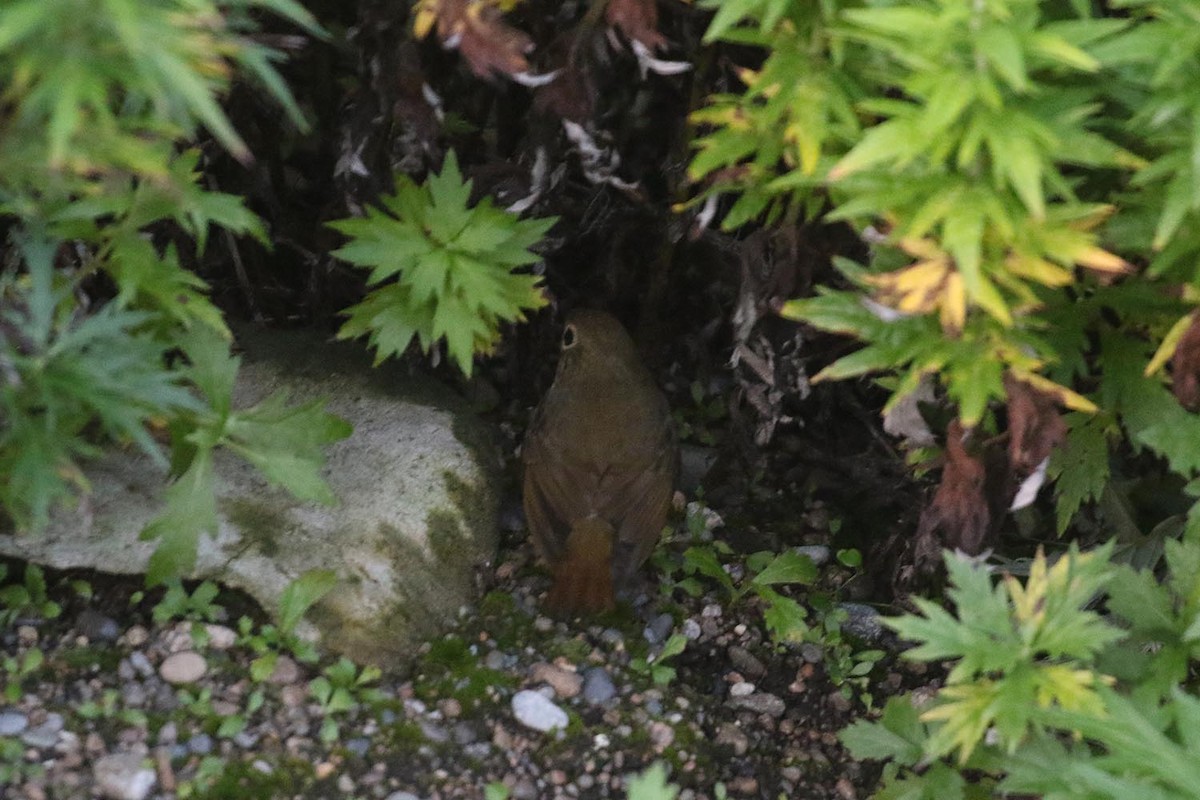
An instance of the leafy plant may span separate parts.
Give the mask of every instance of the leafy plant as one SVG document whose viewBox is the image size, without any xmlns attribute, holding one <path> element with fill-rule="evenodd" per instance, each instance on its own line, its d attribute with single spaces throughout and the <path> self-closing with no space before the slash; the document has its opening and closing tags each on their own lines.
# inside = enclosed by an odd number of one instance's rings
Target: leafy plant
<svg viewBox="0 0 1200 800">
<path fill-rule="evenodd" d="M 659 652 L 645 656 L 638 656 L 630 659 L 630 668 L 638 673 L 648 675 L 655 685 L 662 687 L 669 685 L 674 679 L 676 675 L 675 668 L 666 663 L 684 651 L 687 645 L 687 638 L 681 634 L 676 633 L 671 635 L 663 645 Z"/>
<path fill-rule="evenodd" d="M 24 690 L 22 685 L 25 679 L 33 675 L 41 668 L 45 661 L 45 657 L 43 651 L 35 647 L 27 650 L 22 654 L 4 655 L 0 660 L 0 673 L 4 678 L 3 696 L 9 703 L 17 703 L 21 698 Z"/>
<path fill-rule="evenodd" d="M 172 619 L 187 619 L 196 621 L 217 622 L 224 613 L 223 607 L 214 602 L 220 589 L 214 581 L 203 581 L 189 594 L 178 578 L 166 581 L 167 589 L 162 598 L 153 608 L 152 617 L 155 622 L 160 624 Z"/>
<path fill-rule="evenodd" d="M 337 583 L 336 574 L 329 570 L 314 569 L 306 572 L 288 584 L 281 595 L 278 625 L 266 624 L 256 628 L 252 620 L 244 615 L 238 622 L 239 642 L 257 654 L 251 665 L 251 678 L 257 682 L 265 681 L 273 672 L 281 652 L 289 652 L 301 663 L 314 663 L 319 659 L 314 644 L 296 635 L 296 629 L 306 612 L 330 591 Z"/>
<path fill-rule="evenodd" d="M 339 726 L 336 717 L 366 704 L 375 703 L 380 697 L 378 690 L 371 687 L 381 676 L 379 668 L 372 665 L 365 666 L 361 670 L 347 658 L 342 657 L 335 663 L 326 667 L 319 676 L 309 682 L 309 691 L 317 703 L 324 718 L 321 725 L 319 737 L 323 741 L 328 742 L 336 740 L 339 734 Z"/>
<path fill-rule="evenodd" d="M 188 572 L 200 532 L 215 529 L 211 458 L 215 447 L 232 449 L 304 499 L 331 500 L 320 474 L 321 445 L 346 435 L 348 428 L 313 404 L 291 409 L 277 396 L 251 409 L 231 411 L 230 396 L 237 361 L 229 356 L 229 333 L 202 280 L 181 265 L 182 256 L 202 252 L 212 225 L 267 241 L 263 226 L 238 197 L 204 189 L 200 181 L 200 150 L 184 147 L 204 128 L 237 159 L 251 156 L 218 103 L 239 69 L 275 98 L 299 127 L 305 122 L 274 65 L 281 55 L 255 38 L 258 11 L 273 12 L 315 36 L 324 35 L 312 16 L 293 0 L 166 0 L 123 0 L 99 5 L 52 0 L 10 3 L 0 10 L 0 80 L 6 87 L 6 132 L 0 143 L 0 211 L 10 235 L 0 289 L 0 505 L 21 530 L 43 528 L 54 506 L 89 490 L 82 465 L 106 444 L 131 442 L 176 478 L 167 491 L 165 512 L 143 532 L 163 539 L 150 568 L 151 583 Z M 180 230 L 194 239 L 194 253 L 181 253 L 182 236 L 168 244 L 163 229 Z M 173 452 L 168 462 L 151 431 L 172 434 Z M 112 287 L 96 297 L 95 285 Z"/>
<path fill-rule="evenodd" d="M 145 727 L 148 719 L 146 713 L 139 709 L 122 707 L 120 701 L 120 692 L 115 689 L 105 689 L 98 698 L 80 703 L 75 712 L 83 718 L 88 720 L 103 719 L 113 719 L 130 726 Z"/>
<path fill-rule="evenodd" d="M 731 554 L 726 545 L 692 546 L 683 553 L 682 570 L 687 577 L 679 584 L 686 591 L 696 591 L 699 587 L 690 578 L 697 575 L 709 578 L 724 588 L 734 602 L 740 602 L 749 594 L 756 596 L 763 604 L 764 623 L 774 639 L 780 643 L 801 641 L 807 629 L 807 611 L 796 600 L 780 593 L 774 587 L 779 585 L 812 583 L 816 577 L 816 567 L 808 556 L 792 551 L 775 554 L 768 551 L 760 551 L 746 557 L 745 566 L 750 578 L 737 585 L 722 565 L 718 552 L 723 550 L 725 555 Z"/>
<path fill-rule="evenodd" d="M 32 615 L 44 619 L 53 619 L 58 617 L 62 610 L 58 603 L 49 599 L 44 572 L 37 564 L 25 564 L 22 582 L 3 585 L 0 589 L 0 627 L 9 627 L 19 618 Z M 6 579 L 8 566 L 0 563 L 0 584 Z"/>
<path fill-rule="evenodd" d="M 661 761 L 657 761 L 641 773 L 628 779 L 627 794 L 628 800 L 675 800 L 679 793 L 679 789 L 675 785 L 667 783 L 667 771 L 665 766 Z"/>
<path fill-rule="evenodd" d="M 843 740 L 857 757 L 891 759 L 879 797 L 952 798 L 969 796 L 963 773 L 969 770 L 976 790 L 1067 798 L 1120 797 L 1184 798 L 1192 795 L 1198 774 L 1189 723 L 1200 703 L 1184 686 L 1197 648 L 1191 637 L 1200 571 L 1200 544 L 1186 540 L 1168 545 L 1169 579 L 1161 586 L 1151 572 L 1111 564 L 1112 544 L 1084 554 L 1074 547 L 1052 564 L 1039 553 L 1024 584 L 1007 574 L 995 585 L 984 567 L 947 555 L 956 612 L 951 614 L 929 601 L 917 601 L 922 613 L 886 621 L 902 636 L 918 644 L 905 656 L 916 660 L 953 662 L 946 684 L 929 707 L 919 710 L 908 696 L 890 699 L 879 722 L 860 721 L 843 731 Z M 1089 608 L 1106 592 L 1111 618 Z M 1135 646 L 1153 640 L 1154 647 Z"/>
<path fill-rule="evenodd" d="M 19 785 L 23 779 L 32 779 L 42 777 L 45 773 L 45 767 L 40 763 L 31 763 L 25 760 L 25 747 L 18 737 L 0 737 L 0 783 L 12 786 Z"/>
<path fill-rule="evenodd" d="M 464 374 L 471 375 L 475 353 L 490 352 L 500 335 L 500 323 L 523 320 L 525 312 L 545 305 L 536 275 L 514 271 L 539 261 L 529 249 L 554 225 L 555 219 L 522 220 L 494 206 L 488 197 L 471 207 L 471 181 L 463 181 L 455 154 L 448 153 L 441 171 L 420 187 L 405 175 L 397 175 L 394 194 L 381 198 L 383 209 L 369 209 L 365 218 L 339 220 L 329 224 L 352 240 L 334 253 L 347 262 L 370 269 L 369 283 L 375 287 L 362 302 L 347 310 L 349 318 L 338 333 L 341 339 L 367 335 L 379 361 L 404 352 L 415 337 L 427 353 L 443 339 L 448 353 Z"/>
</svg>

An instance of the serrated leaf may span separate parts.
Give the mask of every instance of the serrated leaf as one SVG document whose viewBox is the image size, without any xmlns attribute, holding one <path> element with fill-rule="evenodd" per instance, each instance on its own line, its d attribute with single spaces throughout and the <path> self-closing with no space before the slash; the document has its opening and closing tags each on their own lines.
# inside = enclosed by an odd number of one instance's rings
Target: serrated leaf
<svg viewBox="0 0 1200 800">
<path fill-rule="evenodd" d="M 194 568 L 199 537 L 203 533 L 216 534 L 218 522 L 214 493 L 212 453 L 208 450 L 201 450 L 196 455 L 187 471 L 169 486 L 164 494 L 165 510 L 147 525 L 140 535 L 143 540 L 158 538 L 159 542 L 148 563 L 146 579 L 148 585 L 155 586 L 173 577 L 188 576 Z"/>
<path fill-rule="evenodd" d="M 752 578 L 752 583 L 759 585 L 792 584 L 806 584 L 811 583 L 817 578 L 817 568 L 809 556 L 791 551 L 785 551 L 777 556 L 760 572 Z"/>
</svg>

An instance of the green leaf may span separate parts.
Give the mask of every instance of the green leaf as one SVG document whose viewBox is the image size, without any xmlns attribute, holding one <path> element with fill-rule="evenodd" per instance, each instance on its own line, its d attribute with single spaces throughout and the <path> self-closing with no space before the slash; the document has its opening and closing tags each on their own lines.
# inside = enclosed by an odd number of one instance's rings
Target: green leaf
<svg viewBox="0 0 1200 800">
<path fill-rule="evenodd" d="M 911 695 L 889 697 L 879 721 L 872 722 L 860 719 L 840 732 L 839 738 L 856 759 L 893 759 L 902 764 L 915 765 L 924 755 L 923 745 L 927 734 L 925 727 L 921 724 Z"/>
<path fill-rule="evenodd" d="M 1106 431 L 1109 425 L 1102 416 L 1073 413 L 1067 416 L 1068 434 L 1065 442 L 1051 456 L 1047 474 L 1055 481 L 1057 530 L 1059 535 L 1065 532 L 1072 518 L 1084 502 L 1097 500 L 1109 479 L 1109 455 Z"/>
<path fill-rule="evenodd" d="M 759 585 L 792 584 L 808 584 L 814 582 L 817 576 L 817 568 L 810 557 L 793 551 L 785 551 L 777 556 L 758 574 L 753 578 L 752 583 Z"/>
<path fill-rule="evenodd" d="M 218 523 L 214 492 L 212 455 L 210 450 L 200 450 L 185 473 L 167 488 L 165 495 L 166 506 L 163 512 L 148 524 L 141 534 L 143 540 L 159 538 L 159 543 L 149 561 L 146 578 L 147 585 L 152 586 L 165 582 L 169 578 L 189 575 L 194 568 L 199 535 L 205 532 L 215 535 Z"/>
<path fill-rule="evenodd" d="M 667 783 L 667 770 L 663 762 L 657 761 L 642 773 L 630 779 L 627 785 L 627 800 L 673 800 L 677 797 L 679 792 L 678 788 Z"/>
<path fill-rule="evenodd" d="M 314 569 L 306 572 L 288 584 L 281 595 L 279 605 L 279 630 L 286 635 L 292 633 L 304 614 L 337 585 L 337 576 L 332 570 Z"/>
</svg>

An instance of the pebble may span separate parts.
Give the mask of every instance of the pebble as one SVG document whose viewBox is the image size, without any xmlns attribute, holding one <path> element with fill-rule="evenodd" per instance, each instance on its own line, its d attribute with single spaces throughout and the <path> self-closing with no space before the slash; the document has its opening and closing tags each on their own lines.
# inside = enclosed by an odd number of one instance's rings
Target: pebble
<svg viewBox="0 0 1200 800">
<path fill-rule="evenodd" d="M 193 651 L 181 651 L 168 656 L 161 664 L 159 672 L 164 681 L 174 685 L 192 683 L 203 677 L 207 670 L 207 663 L 201 655 Z"/>
<path fill-rule="evenodd" d="M 843 602 L 837 606 L 847 612 L 848 617 L 842 625 L 843 632 L 868 644 L 875 644 L 884 638 L 885 630 L 880 620 L 880 615 L 877 609 L 872 606 L 861 603 Z"/>
<path fill-rule="evenodd" d="M 656 752 L 661 753 L 675 741 L 675 732 L 673 728 L 666 723 L 659 721 L 654 721 L 649 727 L 648 732 L 650 740 Z"/>
<path fill-rule="evenodd" d="M 527 690 L 523 690 L 514 695 L 511 702 L 513 712 L 517 720 L 527 727 L 544 732 L 566 727 L 569 721 L 567 713 L 538 692 Z"/>
<path fill-rule="evenodd" d="M 141 651 L 133 651 L 129 657 L 129 663 L 136 673 L 145 678 L 152 677 L 155 673 L 154 668 L 145 654 Z"/>
<path fill-rule="evenodd" d="M 17 629 L 17 634 L 18 642 L 21 647 L 30 648 L 37 644 L 39 636 L 37 629 L 29 625 L 20 625 Z"/>
<path fill-rule="evenodd" d="M 745 681 L 741 682 L 735 683 L 729 688 L 729 695 L 734 698 L 741 697 L 745 697 L 754 693 L 756 689 L 755 684 Z"/>
<path fill-rule="evenodd" d="M 533 665 L 530 670 L 530 681 L 535 682 L 544 682 L 551 686 L 557 696 L 566 699 L 573 698 L 579 694 L 584 682 L 584 678 L 576 672 L 544 662 L 540 662 Z"/>
<path fill-rule="evenodd" d="M 814 643 L 806 642 L 800 645 L 799 652 L 804 661 L 811 664 L 817 664 L 822 662 L 824 658 L 824 652 L 822 647 Z"/>
<path fill-rule="evenodd" d="M 786 708 L 784 701 L 775 695 L 767 693 L 757 693 L 746 696 L 738 697 L 730 697 L 727 703 L 730 707 L 741 710 L 745 710 L 778 718 L 783 715 Z"/>
<path fill-rule="evenodd" d="M 418 796 L 406 791 L 399 791 L 388 795 L 384 800 L 422 800 Z"/>
<path fill-rule="evenodd" d="M 139 647 L 145 644 L 149 638 L 149 634 L 146 628 L 140 625 L 133 625 L 125 632 L 124 637 L 125 644 L 133 648 Z"/>
<path fill-rule="evenodd" d="M 187 747 L 190 752 L 197 755 L 208 755 L 212 750 L 214 745 L 213 740 L 208 734 L 201 733 L 193 736 L 187 741 Z"/>
<path fill-rule="evenodd" d="M 0 713 L 0 736 L 13 736 L 22 733 L 28 726 L 29 720 L 25 715 L 17 712 L 6 711 Z"/>
<path fill-rule="evenodd" d="M 731 645 L 727 652 L 732 665 L 746 676 L 756 679 L 766 674 L 766 668 L 762 661 L 752 654 L 749 650 L 737 645 Z"/>
<path fill-rule="evenodd" d="M 485 657 L 484 662 L 484 666 L 489 669 L 499 671 L 504 669 L 506 665 L 506 658 L 504 653 L 498 650 L 491 650 Z"/>
<path fill-rule="evenodd" d="M 286 685 L 295 683 L 301 679 L 301 671 L 299 666 L 295 660 L 286 655 L 280 654 L 276 660 L 274 668 L 271 674 L 268 678 L 269 683 L 277 685 Z"/>
<path fill-rule="evenodd" d="M 585 671 L 583 678 L 582 696 L 585 701 L 593 705 L 602 705 L 616 696 L 616 688 L 606 669 L 602 667 L 594 667 Z"/>
<path fill-rule="evenodd" d="M 208 637 L 208 643 L 213 649 L 223 651 L 231 648 L 237 643 L 237 632 L 227 626 L 214 624 L 206 624 L 205 627 Z"/>
<path fill-rule="evenodd" d="M 59 735 L 64 727 L 63 717 L 57 713 L 50 713 L 42 723 L 32 728 L 25 730 L 20 736 L 21 741 L 31 747 L 45 749 L 53 747 L 58 743 Z"/>
<path fill-rule="evenodd" d="M 671 614 L 663 613 L 655 617 L 643 630 L 643 636 L 650 645 L 653 646 L 663 643 L 669 636 L 674 626 L 674 620 Z"/>
<path fill-rule="evenodd" d="M 794 550 L 797 554 L 808 556 L 815 566 L 819 567 L 829 562 L 832 554 L 830 548 L 824 545 L 807 545 L 794 548 Z"/>
<path fill-rule="evenodd" d="M 749 750 L 749 738 L 741 727 L 731 722 L 727 722 L 722 724 L 718 730 L 715 741 L 717 745 L 722 745 L 730 747 L 736 756 L 741 757 Z"/>
<path fill-rule="evenodd" d="M 116 642 L 120 635 L 120 628 L 115 620 L 91 608 L 87 608 L 80 612 L 75 621 L 76 630 L 91 641 L 108 642 Z"/>
<path fill-rule="evenodd" d="M 105 756 L 97 760 L 93 768 L 94 779 L 103 796 L 112 800 L 145 800 L 156 781 L 155 771 L 143 766 L 143 757 L 135 753 L 120 753 Z"/>
<path fill-rule="evenodd" d="M 682 622 L 681 632 L 688 640 L 693 641 L 699 639 L 703 632 L 700 624 L 693 619 L 689 617 Z"/>
</svg>

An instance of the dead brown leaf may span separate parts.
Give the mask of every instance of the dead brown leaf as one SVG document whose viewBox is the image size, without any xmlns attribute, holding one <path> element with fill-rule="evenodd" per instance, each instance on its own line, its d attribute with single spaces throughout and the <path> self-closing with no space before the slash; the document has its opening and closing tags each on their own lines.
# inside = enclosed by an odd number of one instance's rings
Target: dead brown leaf
<svg viewBox="0 0 1200 800">
<path fill-rule="evenodd" d="M 1172 389 L 1179 403 L 1190 411 L 1196 411 L 1200 406 L 1200 315 L 1193 313 L 1191 323 L 1179 341 L 1172 357 Z"/>
<path fill-rule="evenodd" d="M 605 9 L 605 18 L 607 23 L 620 31 L 630 40 L 639 42 L 652 51 L 662 49 L 666 44 L 666 39 L 658 30 L 658 12 L 655 0 L 609 0 Z"/>
<path fill-rule="evenodd" d="M 914 563 L 919 570 L 928 571 L 939 565 L 941 548 L 955 548 L 969 555 L 975 555 L 983 550 L 991 527 L 992 516 L 985 492 L 986 470 L 983 460 L 968 452 L 966 440 L 967 434 L 959 421 L 953 420 L 947 428 L 945 451 L 945 462 L 940 483 L 931 502 L 922 512 L 914 543 Z"/>
<path fill-rule="evenodd" d="M 433 16 L 439 38 L 444 46 L 451 49 L 457 48 L 474 73 L 481 78 L 488 78 L 497 73 L 513 76 L 529 72 L 529 64 L 525 56 L 533 47 L 532 38 L 505 23 L 499 8 L 492 4 L 478 0 L 439 0 L 435 3 L 426 2 L 422 9 Z"/>
<path fill-rule="evenodd" d="M 1050 394 L 1014 377 L 1010 372 L 1004 375 L 1004 385 L 1008 400 L 1008 414 L 1009 434 L 1008 449 L 1009 465 L 1014 486 L 1034 472 L 1037 468 L 1066 437 L 1067 429 L 1055 398 Z"/>
</svg>

